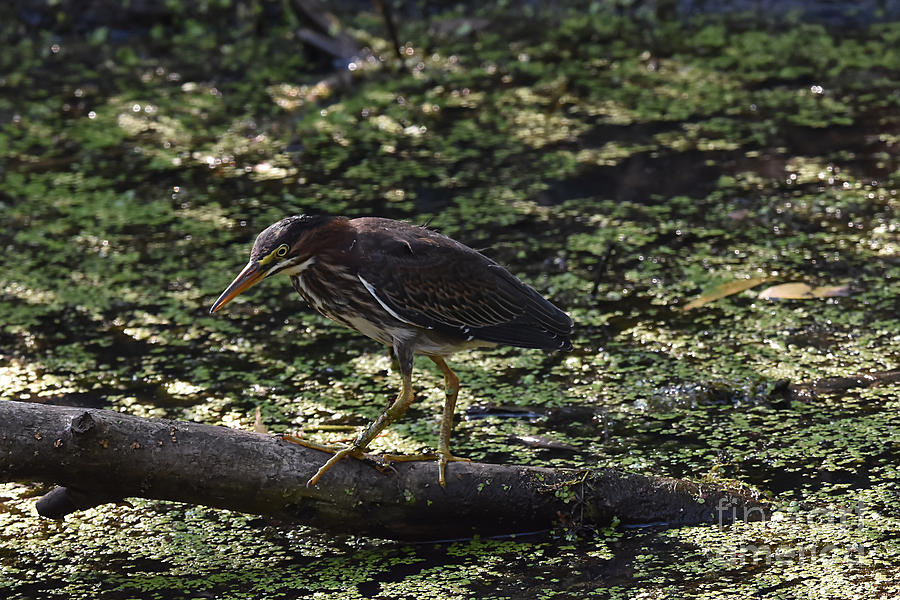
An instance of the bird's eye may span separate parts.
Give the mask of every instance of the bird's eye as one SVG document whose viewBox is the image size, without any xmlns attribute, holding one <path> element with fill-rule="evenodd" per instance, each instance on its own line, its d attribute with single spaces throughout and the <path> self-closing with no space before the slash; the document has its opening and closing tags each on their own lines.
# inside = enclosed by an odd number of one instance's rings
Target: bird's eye
<svg viewBox="0 0 900 600">
<path fill-rule="evenodd" d="M 289 248 L 286 244 L 282 244 L 282 245 L 278 247 L 276 251 L 276 255 L 279 257 L 284 257 L 288 252 Z"/>
</svg>

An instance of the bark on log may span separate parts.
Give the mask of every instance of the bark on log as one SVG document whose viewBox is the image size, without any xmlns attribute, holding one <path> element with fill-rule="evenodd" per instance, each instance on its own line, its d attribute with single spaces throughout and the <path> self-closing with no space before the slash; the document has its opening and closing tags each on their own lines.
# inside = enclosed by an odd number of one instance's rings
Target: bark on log
<svg viewBox="0 0 900 600">
<path fill-rule="evenodd" d="M 446 489 L 438 486 L 434 462 L 394 463 L 394 470 L 383 474 L 361 460 L 344 460 L 327 473 L 315 487 L 306 487 L 306 481 L 328 457 L 325 453 L 286 442 L 271 435 L 179 421 L 141 418 L 111 411 L 0 401 L 0 481 L 27 480 L 62 485 L 37 502 L 42 515 L 57 518 L 74 511 L 131 497 L 178 501 L 273 516 L 331 531 L 394 539 L 429 540 L 528 532 L 550 528 L 556 524 L 606 526 L 614 516 L 626 524 L 656 523 L 674 526 L 698 523 L 730 522 L 734 518 L 762 519 L 765 505 L 745 490 L 724 489 L 682 480 L 625 473 L 609 469 L 558 469 L 462 462 L 448 464 Z"/>
</svg>

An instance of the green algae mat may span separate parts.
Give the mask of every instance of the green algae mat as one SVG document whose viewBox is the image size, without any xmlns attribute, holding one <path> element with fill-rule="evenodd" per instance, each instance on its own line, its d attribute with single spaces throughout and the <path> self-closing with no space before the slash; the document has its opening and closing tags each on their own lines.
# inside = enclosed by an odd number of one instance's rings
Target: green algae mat
<svg viewBox="0 0 900 600">
<path fill-rule="evenodd" d="M 394 56 L 375 5 L 339 17 L 363 52 L 338 63 L 299 42 L 297 17 L 281 3 L 221 1 L 142 14 L 128 2 L 119 18 L 11 5 L 0 9 L 0 399 L 95 407 L 251 429 L 257 413 L 270 432 L 300 432 L 320 442 L 347 438 L 377 415 L 400 382 L 383 348 L 314 314 L 277 278 L 236 299 L 225 314 L 208 315 L 209 306 L 244 263 L 256 233 L 284 215 L 303 213 L 377 215 L 423 223 L 484 251 L 568 311 L 576 322 L 575 351 L 563 354 L 504 348 L 458 354 L 450 362 L 462 380 L 453 452 L 479 461 L 567 467 L 597 466 L 755 487 L 778 507 L 765 522 L 678 528 L 611 526 L 595 532 L 565 522 L 553 531 L 416 544 L 334 535 L 231 512 L 158 501 L 96 508 L 56 522 L 37 518 L 33 501 L 48 490 L 26 482 L 0 484 L 0 596 L 12 598 L 350 598 L 892 598 L 900 594 L 900 219 L 900 22 L 885 18 L 838 27 L 788 16 L 769 23 L 748 15 L 664 18 L 657 13 L 592 2 L 566 9 L 442 13 L 408 11 L 399 16 L 402 62 Z M 419 452 L 436 447 L 442 398 L 441 376 L 427 360 L 416 361 L 417 403 L 373 445 L 376 451 Z"/>
</svg>

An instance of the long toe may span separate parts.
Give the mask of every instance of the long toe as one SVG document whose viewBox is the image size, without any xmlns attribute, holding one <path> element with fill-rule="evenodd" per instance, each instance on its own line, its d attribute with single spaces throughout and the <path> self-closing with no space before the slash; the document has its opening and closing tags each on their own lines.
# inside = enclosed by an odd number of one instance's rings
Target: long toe
<svg viewBox="0 0 900 600">
<path fill-rule="evenodd" d="M 397 462 L 433 461 L 438 459 L 438 454 L 426 454 L 407 455 L 397 454 L 384 454 L 380 457 L 385 463 Z"/>
<path fill-rule="evenodd" d="M 346 456 L 352 456 L 358 458 L 363 456 L 363 451 L 353 446 L 338 451 L 325 463 L 321 466 L 313 477 L 307 482 L 307 486 L 310 487 L 315 486 L 319 479 L 336 464 Z"/>
<path fill-rule="evenodd" d="M 337 446 L 333 446 L 310 441 L 304 439 L 291 434 L 276 434 L 280 439 L 300 446 L 325 452 L 335 454 L 341 451 L 343 447 Z"/>
</svg>

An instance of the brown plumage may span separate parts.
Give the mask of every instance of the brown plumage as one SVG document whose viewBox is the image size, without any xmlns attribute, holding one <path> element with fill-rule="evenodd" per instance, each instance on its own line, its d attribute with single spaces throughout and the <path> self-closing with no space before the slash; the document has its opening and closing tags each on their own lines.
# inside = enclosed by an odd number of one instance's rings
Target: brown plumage
<svg viewBox="0 0 900 600">
<path fill-rule="evenodd" d="M 445 464 L 455 458 L 449 452 L 449 440 L 459 380 L 443 358 L 465 348 L 500 344 L 550 350 L 571 350 L 572 319 L 497 263 L 465 245 L 429 229 L 389 219 L 370 217 L 356 218 L 317 216 L 293 216 L 279 221 L 260 233 L 253 247 L 249 263 L 212 306 L 213 313 L 254 284 L 279 272 L 289 275 L 296 291 L 319 313 L 391 347 L 398 360 L 403 386 L 396 400 L 349 447 L 336 453 L 310 480 L 311 485 L 346 454 L 361 456 L 366 447 L 389 423 L 402 415 L 413 401 L 411 378 L 414 354 L 425 354 L 442 370 L 447 391 L 438 450 L 439 481 L 445 485 Z"/>
</svg>

